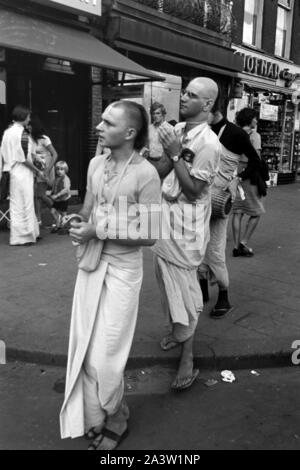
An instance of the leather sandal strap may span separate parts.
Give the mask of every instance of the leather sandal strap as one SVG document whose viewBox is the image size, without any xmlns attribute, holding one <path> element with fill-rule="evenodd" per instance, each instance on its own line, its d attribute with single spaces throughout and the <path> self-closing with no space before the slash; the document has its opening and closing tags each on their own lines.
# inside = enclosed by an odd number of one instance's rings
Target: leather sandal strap
<svg viewBox="0 0 300 470">
<path fill-rule="evenodd" d="M 119 442 L 122 437 L 122 435 L 120 435 L 106 428 L 103 428 L 101 432 L 102 435 L 107 438 L 116 442 Z"/>
</svg>

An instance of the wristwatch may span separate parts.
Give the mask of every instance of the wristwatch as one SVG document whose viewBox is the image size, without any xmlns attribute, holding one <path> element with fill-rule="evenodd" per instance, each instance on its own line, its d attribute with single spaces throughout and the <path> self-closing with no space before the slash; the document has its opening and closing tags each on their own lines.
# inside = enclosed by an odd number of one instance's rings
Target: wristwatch
<svg viewBox="0 0 300 470">
<path fill-rule="evenodd" d="M 176 156 L 171 156 L 171 160 L 176 163 L 180 160 L 180 155 L 174 155 Z"/>
</svg>

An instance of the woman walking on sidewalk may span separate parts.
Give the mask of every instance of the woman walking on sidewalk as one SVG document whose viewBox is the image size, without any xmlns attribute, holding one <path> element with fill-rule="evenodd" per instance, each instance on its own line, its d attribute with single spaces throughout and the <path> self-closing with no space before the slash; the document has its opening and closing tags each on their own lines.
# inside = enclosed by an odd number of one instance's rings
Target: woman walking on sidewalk
<svg viewBox="0 0 300 470">
<path fill-rule="evenodd" d="M 233 216 L 232 223 L 234 243 L 235 243 L 233 254 L 235 256 L 241 256 L 252 257 L 254 254 L 252 249 L 248 247 L 248 243 L 257 227 L 260 219 L 261 215 L 265 213 L 262 197 L 266 196 L 266 185 L 265 181 L 268 180 L 268 175 L 263 175 L 263 163 L 261 160 L 261 167 L 260 171 L 248 165 L 248 159 L 242 155 L 240 162 L 239 173 L 244 170 L 241 183 L 246 197 L 243 201 L 238 192 L 233 208 Z M 258 116 L 256 111 L 250 108 L 245 108 L 238 113 L 236 120 L 237 124 L 245 130 L 249 134 L 250 140 L 253 146 L 260 158 L 261 150 L 261 136 L 255 131 L 258 121 Z M 242 219 L 245 214 L 249 217 L 244 231 L 242 233 Z"/>
</svg>

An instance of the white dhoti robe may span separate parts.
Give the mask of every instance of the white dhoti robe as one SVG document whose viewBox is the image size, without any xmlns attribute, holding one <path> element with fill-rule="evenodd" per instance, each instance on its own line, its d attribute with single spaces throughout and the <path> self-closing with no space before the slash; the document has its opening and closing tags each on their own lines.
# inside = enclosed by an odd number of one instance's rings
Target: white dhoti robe
<svg viewBox="0 0 300 470">
<path fill-rule="evenodd" d="M 4 133 L 1 145 L 1 153 L 0 158 L 3 159 L 3 171 L 10 172 L 10 245 L 22 245 L 28 243 L 35 243 L 39 233 L 39 228 L 34 207 L 34 175 L 32 170 L 26 166 L 26 160 L 31 161 L 30 150 L 26 156 L 22 144 L 22 137 L 24 133 L 24 126 L 20 123 L 15 123 L 7 129 Z"/>
<path fill-rule="evenodd" d="M 35 212 L 34 203 L 34 179 L 33 172 L 22 163 L 16 163 L 10 171 L 10 245 L 22 245 L 26 243 L 35 243 L 37 238 L 39 235 L 39 227 Z"/>
<path fill-rule="evenodd" d="M 194 333 L 197 326 L 199 316 L 203 308 L 202 294 L 199 283 L 196 269 L 189 270 L 170 263 L 159 256 L 155 256 L 155 272 L 160 291 L 163 310 L 167 320 L 172 324 L 173 330 L 173 336 L 178 342 L 183 342 L 189 339 Z"/>
<path fill-rule="evenodd" d="M 105 415 L 112 415 L 119 409 L 124 393 L 124 387 L 123 376 L 133 339 L 137 317 L 140 291 L 143 277 L 142 260 L 135 266 L 125 268 L 110 264 L 103 257 L 96 271 L 89 273 L 79 269 L 75 288 L 73 304 L 69 347 L 65 399 L 60 416 L 61 438 L 75 438 L 83 435 L 91 427 L 102 423 L 98 421 L 104 419 Z"/>
</svg>

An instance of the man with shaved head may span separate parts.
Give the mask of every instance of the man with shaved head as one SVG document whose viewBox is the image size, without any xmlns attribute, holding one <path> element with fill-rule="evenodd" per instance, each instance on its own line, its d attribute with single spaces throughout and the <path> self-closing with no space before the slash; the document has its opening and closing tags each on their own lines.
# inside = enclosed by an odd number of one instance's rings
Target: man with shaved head
<svg viewBox="0 0 300 470">
<path fill-rule="evenodd" d="M 160 182 L 156 169 L 139 154 L 147 139 L 148 125 L 147 113 L 141 105 L 128 101 L 112 103 L 104 112 L 98 128 L 101 146 L 110 149 L 110 154 L 100 155 L 91 160 L 88 172 L 87 191 L 83 207 L 79 214 L 81 221 L 73 222 L 70 232 L 72 240 L 78 244 L 79 269 L 74 293 L 69 348 L 65 398 L 60 417 L 62 438 L 75 438 L 85 434 L 92 441 L 88 450 L 114 450 L 128 432 L 129 409 L 124 402 L 124 380 L 123 375 L 133 339 L 137 317 L 140 290 L 143 276 L 141 247 L 155 244 L 151 229 L 139 232 L 131 228 L 142 226 L 141 211 L 145 207 L 148 214 L 160 207 Z"/>
<path fill-rule="evenodd" d="M 218 96 L 218 86 L 212 79 L 201 77 L 191 81 L 182 93 L 180 104 L 180 112 L 184 122 L 178 124 L 172 131 L 162 125 L 159 132 L 166 156 L 163 161 L 156 165 L 161 177 L 165 177 L 162 186 L 163 201 L 162 218 L 162 227 L 170 227 L 169 237 L 163 237 L 154 245 L 156 273 L 165 313 L 171 324 L 171 331 L 160 343 L 163 350 L 167 351 L 178 346 L 182 347 L 179 367 L 176 377 L 171 386 L 173 390 L 183 390 L 191 386 L 199 372 L 193 368 L 193 340 L 198 321 L 199 315 L 203 308 L 202 295 L 197 275 L 197 269 L 204 257 L 209 237 L 209 223 L 211 212 L 211 198 L 210 189 L 218 168 L 220 156 L 220 144 L 217 136 L 213 133 L 208 124 L 209 114 Z"/>
</svg>

